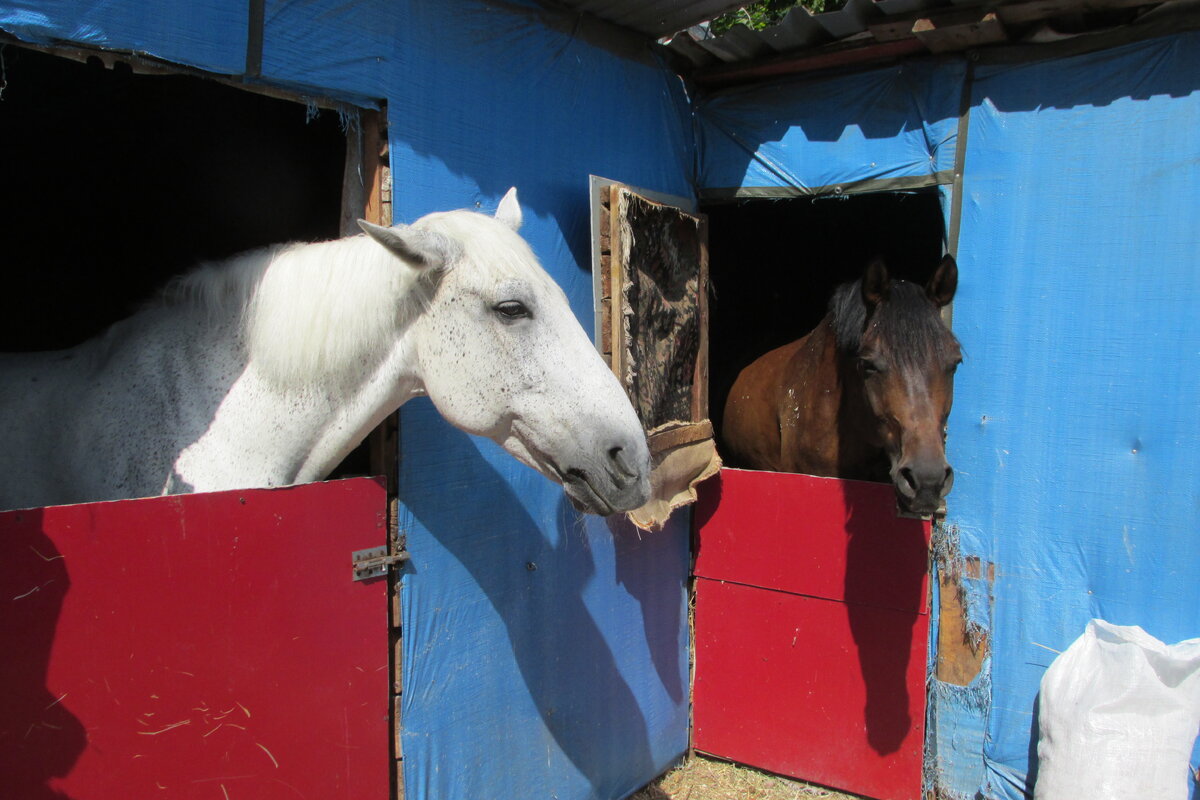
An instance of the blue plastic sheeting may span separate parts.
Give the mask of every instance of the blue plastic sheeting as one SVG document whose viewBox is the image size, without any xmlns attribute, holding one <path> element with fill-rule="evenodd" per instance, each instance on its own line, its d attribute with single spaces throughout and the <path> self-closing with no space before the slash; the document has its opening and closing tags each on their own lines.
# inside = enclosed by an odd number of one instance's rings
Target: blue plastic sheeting
<svg viewBox="0 0 1200 800">
<path fill-rule="evenodd" d="M 261 80 L 285 86 L 293 86 L 367 105 L 391 95 L 402 76 L 406 59 L 427 57 L 421 51 L 404 50 L 402 32 L 413 14 L 405 8 L 409 3 L 396 3 L 389 0 L 350 0 L 314 2 L 307 0 L 268 0 L 265 5 L 261 70 Z M 447 13 L 452 12 L 453 4 L 446 4 Z"/>
<path fill-rule="evenodd" d="M 633 527 L 577 515 L 562 495 L 532 470 L 514 471 L 509 456 L 491 443 L 466 436 L 445 424 L 424 400 L 406 406 L 402 425 L 405 511 L 401 521 L 413 556 L 404 583 L 404 691 L 402 712 L 406 791 L 409 798 L 624 798 L 670 765 L 686 747 L 689 704 L 685 581 L 689 563 L 685 526 L 641 537 Z"/>
<path fill-rule="evenodd" d="M 5 0 L 0 5 L 0 29 L 20 39 L 34 43 L 49 44 L 57 40 L 95 48 L 127 50 L 218 73 L 233 74 L 244 72 L 249 15 L 246 0 L 156 0 L 152 3 L 135 0 Z"/>
<path fill-rule="evenodd" d="M 686 749 L 688 717 L 686 594 L 688 540 L 686 515 L 680 514 L 664 532 L 643 535 L 574 514 L 558 488 L 490 444 L 456 432 L 437 419 L 426 403 L 413 401 L 401 411 L 403 524 L 413 557 L 404 585 L 404 750 L 406 792 L 413 799 L 468 800 L 496 797 L 620 798 L 668 767 Z M 405 60 L 404 80 L 391 86 L 389 117 L 397 220 L 410 220 L 432 209 L 470 205 L 491 210 L 509 185 L 516 184 L 526 216 L 522 232 L 565 291 L 581 319 L 591 318 L 589 206 L 583 183 L 588 172 L 669 193 L 688 196 L 692 149 L 680 84 L 656 64 L 625 60 L 539 25 L 535 19 L 486 12 L 453 14 L 417 2 L 398 49 L 425 55 Z"/>
<path fill-rule="evenodd" d="M 739 188 L 786 190 L 802 193 L 849 186 L 866 181 L 924 178 L 952 171 L 964 68 L 960 61 L 922 61 L 849 76 L 777 82 L 760 87 L 718 93 L 699 102 L 697 108 L 701 162 L 699 179 L 703 194 L 715 195 Z"/>
<path fill-rule="evenodd" d="M 959 260 L 963 278 L 953 318 L 968 357 L 957 383 L 949 442 L 958 477 L 950 503 L 950 521 L 960 529 L 962 549 L 996 563 L 991 704 L 985 755 L 988 797 L 1020 798 L 1035 761 L 1031 754 L 1036 692 L 1045 667 L 1097 617 L 1143 628 L 1168 643 L 1200 635 L 1200 548 L 1196 548 L 1196 520 L 1200 502 L 1200 320 L 1200 269 L 1195 211 L 1200 205 L 1200 36 L 1188 33 L 1091 55 L 1021 66 L 979 68 L 973 91 Z"/>
<path fill-rule="evenodd" d="M 403 579 L 403 741 L 406 796 L 410 800 L 504 798 L 612 799 L 624 796 L 670 766 L 688 747 L 687 593 L 688 558 L 687 514 L 679 514 L 663 532 L 646 535 L 572 512 L 557 487 L 490 444 L 451 429 L 422 400 L 402 409 L 401 518 L 412 560 Z M 401 222 L 448 207 L 493 209 L 506 189 L 517 185 L 525 217 L 522 233 L 564 291 L 588 331 L 592 328 L 588 173 L 690 198 L 694 150 L 686 98 L 679 81 L 639 44 L 612 40 L 596 44 L 571 35 L 579 22 L 526 2 L 383 0 L 279 0 L 266 2 L 260 81 L 351 101 L 388 103 L 394 217 Z M 55 3 L 0 0 L 0 29 L 30 41 L 70 40 L 81 44 L 142 52 L 182 64 L 237 75 L 245 70 L 248 10 L 244 0 L 198 0 L 154 5 L 153 14 L 131 0 L 83 0 Z"/>
</svg>

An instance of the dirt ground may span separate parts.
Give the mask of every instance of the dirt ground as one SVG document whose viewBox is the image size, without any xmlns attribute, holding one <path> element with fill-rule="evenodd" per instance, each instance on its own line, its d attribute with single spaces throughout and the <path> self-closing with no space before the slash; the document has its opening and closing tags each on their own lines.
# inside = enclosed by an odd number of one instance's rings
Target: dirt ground
<svg viewBox="0 0 1200 800">
<path fill-rule="evenodd" d="M 696 756 L 632 796 L 628 800 L 816 800 L 859 800 L 858 796 L 843 793 L 761 772 L 750 768 Z"/>
</svg>

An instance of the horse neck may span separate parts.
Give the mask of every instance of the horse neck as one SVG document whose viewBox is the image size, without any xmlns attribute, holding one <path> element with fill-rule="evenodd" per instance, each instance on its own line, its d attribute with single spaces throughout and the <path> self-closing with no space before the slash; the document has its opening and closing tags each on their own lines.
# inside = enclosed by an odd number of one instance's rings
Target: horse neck
<svg viewBox="0 0 1200 800">
<path fill-rule="evenodd" d="M 247 328 L 233 333 L 227 344 L 245 367 L 221 403 L 223 409 L 208 433 L 205 451 L 218 454 L 228 443 L 256 437 L 264 442 L 258 449 L 272 454 L 270 462 L 257 465 L 267 476 L 246 476 L 254 483 L 291 483 L 321 479 L 378 424 L 406 400 L 422 391 L 411 340 L 422 302 L 406 293 L 412 288 L 402 272 L 394 281 L 395 264 L 370 260 L 379 248 L 375 243 L 352 239 L 297 248 L 276 255 L 260 288 L 259 303 L 248 306 Z M 344 264 L 346 280 L 366 281 L 370 292 L 322 281 L 321 271 L 338 268 L 336 259 L 347 254 L 359 260 Z"/>
<path fill-rule="evenodd" d="M 295 483 L 322 479 L 383 420 L 411 398 L 423 394 L 423 387 L 412 360 L 409 347 L 400 340 L 367 379 L 354 385 L 343 385 L 335 388 L 316 386 L 313 391 L 302 393 L 314 415 L 299 434 L 308 438 L 304 456 L 296 468 Z"/>
</svg>

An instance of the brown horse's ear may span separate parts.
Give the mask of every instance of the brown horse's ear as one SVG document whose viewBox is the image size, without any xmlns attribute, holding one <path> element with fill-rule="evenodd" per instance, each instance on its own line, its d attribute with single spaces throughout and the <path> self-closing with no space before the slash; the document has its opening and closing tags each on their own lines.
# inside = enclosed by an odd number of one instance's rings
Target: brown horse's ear
<svg viewBox="0 0 1200 800">
<path fill-rule="evenodd" d="M 890 288 L 890 280 L 887 268 L 882 258 L 876 258 L 867 267 L 862 280 L 862 299 L 869 308 L 873 308 L 887 299 Z"/>
<path fill-rule="evenodd" d="M 927 296 L 938 307 L 943 307 L 952 301 L 956 291 L 958 279 L 958 272 L 956 262 L 952 255 L 946 254 L 927 284 L 926 289 Z"/>
</svg>

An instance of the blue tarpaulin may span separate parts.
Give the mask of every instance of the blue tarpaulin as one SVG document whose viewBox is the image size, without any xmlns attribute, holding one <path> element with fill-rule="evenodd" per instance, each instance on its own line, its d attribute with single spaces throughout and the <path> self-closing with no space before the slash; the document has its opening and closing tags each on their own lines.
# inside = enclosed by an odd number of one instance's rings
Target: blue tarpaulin
<svg viewBox="0 0 1200 800">
<path fill-rule="evenodd" d="M 688 741 L 687 572 L 688 538 L 685 514 L 651 536 L 572 511 L 559 488 L 488 443 L 446 426 L 426 401 L 414 401 L 402 410 L 401 523 L 412 558 L 403 579 L 403 763 L 406 798 L 426 798 L 617 798 L 643 785 L 683 755 Z M 639 40 L 590 33 L 587 25 L 526 2 L 426 3 L 404 0 L 268 0 L 262 5 L 260 37 L 252 36 L 253 4 L 240 0 L 198 0 L 150 4 L 129 0 L 0 0 L 0 31 L 34 43 L 65 42 L 138 53 L 182 65 L 363 105 L 387 104 L 395 220 L 408 222 L 430 211 L 468 207 L 491 211 L 508 187 L 516 185 L 525 214 L 524 237 L 569 298 L 588 331 L 592 329 L 589 173 L 674 195 L 691 196 L 692 136 L 683 85 Z"/>
<path fill-rule="evenodd" d="M 951 179 L 964 64 L 959 60 L 909 62 L 865 74 L 778 82 L 754 88 L 731 90 L 702 99 L 697 108 L 701 154 L 699 188 L 704 196 L 780 196 L 847 191 L 863 183 L 889 181 L 899 186 L 920 184 L 932 176 L 947 184 Z"/>
<path fill-rule="evenodd" d="M 1097 617 L 1122 625 L 1139 625 L 1167 643 L 1200 635 L 1200 548 L 1196 548 L 1197 512 L 1200 508 L 1200 323 L 1194 308 L 1200 299 L 1200 246 L 1195 211 L 1200 205 L 1200 37 L 1193 32 L 1094 54 L 1024 65 L 979 67 L 973 84 L 959 260 L 965 277 L 954 320 L 970 360 L 956 397 L 950 432 L 951 453 L 959 469 L 949 520 L 961 531 L 962 548 L 995 563 L 992 671 L 985 757 L 987 797 L 1020 798 L 1036 760 L 1031 751 L 1036 692 L 1045 667 Z"/>
</svg>

